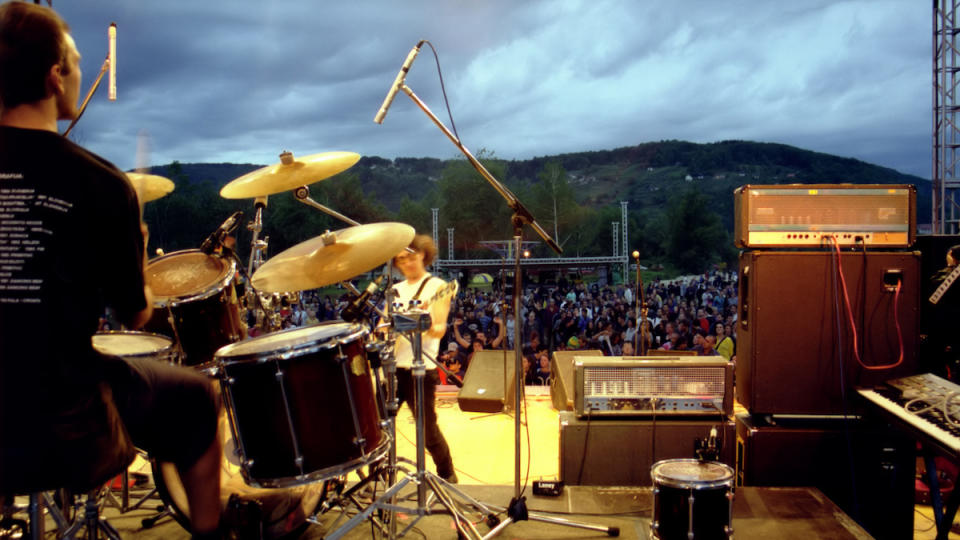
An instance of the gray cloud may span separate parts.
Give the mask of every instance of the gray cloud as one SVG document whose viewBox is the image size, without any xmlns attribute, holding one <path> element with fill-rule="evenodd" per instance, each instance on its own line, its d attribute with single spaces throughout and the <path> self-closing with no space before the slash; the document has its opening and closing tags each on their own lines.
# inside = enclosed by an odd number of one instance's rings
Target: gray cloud
<svg viewBox="0 0 960 540">
<path fill-rule="evenodd" d="M 929 178 L 931 7 L 908 0 L 776 2 L 744 0 L 719 4 L 703 0 L 631 2 L 617 0 L 512 2 L 507 0 L 321 3 L 308 1 L 199 3 L 176 0 L 149 3 L 118 0 L 54 1 L 55 6 L 69 21 L 84 57 L 85 91 L 106 53 L 106 28 L 111 20 L 119 24 L 119 102 L 109 104 L 102 89 L 77 127 L 77 140 L 126 169 L 135 165 L 138 132 L 150 134 L 152 163 L 207 161 L 273 162 L 282 148 L 302 154 L 348 149 L 365 155 L 451 157 L 456 149 L 403 94 L 399 95 L 382 127 L 371 120 L 411 45 L 428 37 L 438 49 L 457 126 L 470 149 L 486 148 L 507 159 L 622 146 L 653 140 L 678 139 L 706 142 L 733 138 L 780 142 L 862 159 Z M 408 85 L 447 123 L 432 55 L 425 46 L 408 78 Z"/>
</svg>

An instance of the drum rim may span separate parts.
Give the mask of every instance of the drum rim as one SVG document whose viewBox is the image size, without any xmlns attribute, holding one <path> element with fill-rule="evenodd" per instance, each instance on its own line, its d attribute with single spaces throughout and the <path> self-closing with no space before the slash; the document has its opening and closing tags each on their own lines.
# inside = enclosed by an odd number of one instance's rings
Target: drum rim
<svg viewBox="0 0 960 540">
<path fill-rule="evenodd" d="M 674 488 L 699 490 L 700 489 L 710 489 L 723 486 L 731 486 L 735 475 L 734 470 L 727 464 L 717 461 L 704 461 L 696 459 L 686 458 L 661 460 L 653 465 L 650 472 L 652 481 L 656 485 L 661 485 Z M 671 463 L 707 463 L 721 466 L 727 474 L 725 478 L 701 482 L 695 482 L 687 480 L 679 480 L 668 477 L 660 473 L 657 469 L 659 465 L 665 465 Z"/>
<path fill-rule="evenodd" d="M 344 321 L 326 321 L 311 326 L 292 328 L 266 334 L 226 345 L 215 352 L 214 361 L 216 366 L 224 368 L 238 364 L 263 363 L 277 358 L 285 360 L 316 353 L 323 350 L 327 350 L 356 341 L 370 333 L 369 329 L 358 323 L 348 323 Z M 349 331 L 340 336 L 333 336 L 326 341 L 306 343 L 298 345 L 286 345 L 267 351 L 254 352 L 232 355 L 228 355 L 232 350 L 262 338 L 272 337 L 286 333 L 291 333 L 309 328 L 316 328 L 333 324 L 347 324 Z"/>
<path fill-rule="evenodd" d="M 348 474 L 361 467 L 385 458 L 392 442 L 392 438 L 386 429 L 381 428 L 382 440 L 366 457 L 361 456 L 342 463 L 314 471 L 301 476 L 297 476 L 273 478 L 255 478 L 250 476 L 246 468 L 241 466 L 241 474 L 244 480 L 248 485 L 258 488 L 286 488 L 309 484 L 327 480 L 331 478 Z"/>
<path fill-rule="evenodd" d="M 152 356 L 159 354 L 172 352 L 174 345 L 174 341 L 168 336 L 162 334 L 151 332 L 131 330 L 110 330 L 108 331 L 98 331 L 91 336 L 91 345 L 98 353 L 125 358 L 135 358 L 143 356 Z M 95 335 L 133 335 L 154 338 L 152 337 L 160 338 L 167 343 L 165 347 L 155 350 L 123 355 L 102 351 L 95 346 L 93 342 Z"/>
<path fill-rule="evenodd" d="M 165 308 L 169 305 L 171 307 L 176 307 L 180 305 L 207 299 L 222 291 L 234 280 L 237 269 L 237 262 L 231 258 L 227 258 L 215 257 L 227 263 L 228 270 L 224 278 L 214 283 L 207 288 L 195 294 L 176 296 L 166 296 L 158 295 L 154 297 L 153 307 Z M 187 249 L 164 254 L 147 262 L 145 270 L 149 269 L 151 263 L 176 256 L 188 253 L 204 253 L 199 249 Z M 212 257 L 212 255 L 203 254 Z"/>
</svg>

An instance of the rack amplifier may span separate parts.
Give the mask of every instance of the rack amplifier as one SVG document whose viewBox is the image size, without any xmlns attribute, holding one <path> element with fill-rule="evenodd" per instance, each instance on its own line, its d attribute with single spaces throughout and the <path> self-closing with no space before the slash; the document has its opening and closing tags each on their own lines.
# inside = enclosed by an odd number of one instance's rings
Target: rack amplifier
<svg viewBox="0 0 960 540">
<path fill-rule="evenodd" d="M 732 415 L 733 390 L 733 364 L 717 357 L 577 357 L 575 361 L 575 395 L 574 412 L 581 417 L 614 416 L 643 416 L 680 415 L 689 416 Z"/>
<path fill-rule="evenodd" d="M 916 187 L 911 185 L 847 184 L 789 185 L 744 185 L 734 191 L 735 213 L 735 244 L 739 248 L 830 247 L 834 236 L 841 245 L 892 248 L 908 248 L 915 240 L 916 216 Z"/>
</svg>

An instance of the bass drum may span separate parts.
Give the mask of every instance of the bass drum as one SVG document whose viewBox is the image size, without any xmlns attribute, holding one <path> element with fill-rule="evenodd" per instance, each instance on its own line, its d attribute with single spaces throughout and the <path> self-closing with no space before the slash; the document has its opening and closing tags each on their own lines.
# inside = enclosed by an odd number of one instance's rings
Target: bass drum
<svg viewBox="0 0 960 540">
<path fill-rule="evenodd" d="M 145 277 L 154 295 L 154 314 L 144 329 L 169 336 L 180 345 L 182 355 L 181 362 L 187 366 L 200 366 L 210 363 L 219 347 L 236 342 L 245 337 L 235 285 L 236 263 L 233 259 L 225 259 L 205 254 L 197 249 L 170 253 L 150 260 L 145 270 Z"/>
<path fill-rule="evenodd" d="M 317 508 L 322 492 L 322 484 L 283 489 L 261 489 L 248 486 L 244 483 L 241 474 L 234 440 L 230 433 L 225 411 L 221 415 L 219 429 L 223 445 L 223 456 L 220 475 L 221 516 L 226 514 L 232 498 L 244 501 L 256 501 L 263 510 L 262 523 L 265 538 L 280 538 L 298 529 Z M 153 479 L 158 493 L 170 514 L 186 531 L 190 531 L 190 513 L 187 496 L 181 478 L 173 464 L 151 460 Z"/>
</svg>

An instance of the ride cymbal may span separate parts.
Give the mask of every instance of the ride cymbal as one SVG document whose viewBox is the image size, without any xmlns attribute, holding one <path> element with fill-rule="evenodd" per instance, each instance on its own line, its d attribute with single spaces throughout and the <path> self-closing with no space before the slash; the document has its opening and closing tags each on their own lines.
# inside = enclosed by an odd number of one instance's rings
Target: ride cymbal
<svg viewBox="0 0 960 540">
<path fill-rule="evenodd" d="M 410 244 L 416 234 L 414 228 L 402 223 L 387 222 L 361 225 L 326 233 L 296 245 L 273 257 L 257 270 L 252 277 L 252 284 L 255 289 L 265 292 L 280 292 L 313 289 L 346 280 L 375 268 L 385 263 Z"/>
<path fill-rule="evenodd" d="M 246 174 L 230 182 L 221 189 L 220 193 L 223 198 L 233 199 L 254 198 L 287 191 L 325 179 L 345 170 L 353 165 L 360 159 L 360 155 L 352 152 L 336 151 L 309 155 L 304 157 L 294 159 L 293 153 L 285 152 L 281 155 L 281 163 L 264 167 Z"/>
<path fill-rule="evenodd" d="M 161 198 L 173 191 L 176 185 L 170 179 L 156 175 L 132 172 L 126 174 L 134 188 L 142 204 Z"/>
</svg>

